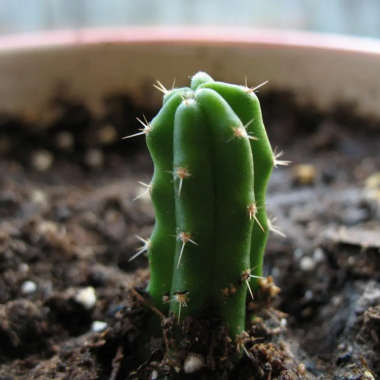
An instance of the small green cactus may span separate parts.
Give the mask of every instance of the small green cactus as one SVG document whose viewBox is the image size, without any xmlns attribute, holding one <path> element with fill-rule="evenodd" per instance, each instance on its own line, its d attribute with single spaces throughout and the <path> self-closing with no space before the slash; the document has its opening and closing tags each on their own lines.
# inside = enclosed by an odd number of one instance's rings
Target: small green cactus
<svg viewBox="0 0 380 380">
<path fill-rule="evenodd" d="M 144 127 L 139 134 L 145 134 L 148 147 L 154 162 L 154 177 L 147 187 L 150 192 L 156 215 L 156 224 L 152 234 L 138 253 L 147 250 L 151 274 L 148 289 L 156 308 L 166 315 L 171 311 L 175 314 L 179 323 L 188 315 L 199 316 L 207 303 L 213 306 L 216 314 L 229 326 L 229 335 L 234 338 L 245 330 L 247 289 L 252 297 L 262 273 L 263 256 L 270 226 L 265 209 L 265 197 L 267 184 L 273 167 L 288 162 L 276 160 L 281 154 L 274 154 L 267 137 L 258 100 L 252 88 L 217 82 L 201 71 L 192 78 L 190 88 L 175 89 L 168 91 L 160 84 L 164 94 L 164 105 L 152 122 L 141 122 Z"/>
</svg>

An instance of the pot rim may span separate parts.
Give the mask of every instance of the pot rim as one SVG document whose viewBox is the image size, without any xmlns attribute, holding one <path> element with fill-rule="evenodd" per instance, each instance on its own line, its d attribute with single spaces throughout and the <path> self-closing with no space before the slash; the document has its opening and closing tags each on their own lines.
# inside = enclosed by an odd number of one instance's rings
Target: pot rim
<svg viewBox="0 0 380 380">
<path fill-rule="evenodd" d="M 118 28 L 81 29 L 71 30 L 59 30 L 0 36 L 0 54 L 5 52 L 36 49 L 40 49 L 102 44 L 143 45 L 174 46 L 178 45 L 197 46 L 230 46 L 249 47 L 256 46 L 272 48 L 293 48 L 332 51 L 347 53 L 380 56 L 380 40 L 368 38 L 299 31 L 274 29 L 222 27 L 124 27 Z"/>
</svg>

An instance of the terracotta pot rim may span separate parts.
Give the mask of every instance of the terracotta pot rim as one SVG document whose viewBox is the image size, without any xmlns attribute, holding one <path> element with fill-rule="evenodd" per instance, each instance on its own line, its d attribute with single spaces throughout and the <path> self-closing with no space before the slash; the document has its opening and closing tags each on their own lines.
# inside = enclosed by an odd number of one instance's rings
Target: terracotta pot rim
<svg viewBox="0 0 380 380">
<path fill-rule="evenodd" d="M 248 28 L 223 27 L 126 27 L 124 28 L 111 28 L 64 30 L 11 35 L 0 37 L 0 53 L 12 51 L 66 47 L 75 47 L 83 45 L 104 44 L 173 46 L 177 45 L 196 46 L 233 46 L 246 47 L 293 48 L 316 50 L 331 50 L 344 53 L 373 55 L 380 56 L 380 40 L 365 38 L 298 31 Z"/>
</svg>

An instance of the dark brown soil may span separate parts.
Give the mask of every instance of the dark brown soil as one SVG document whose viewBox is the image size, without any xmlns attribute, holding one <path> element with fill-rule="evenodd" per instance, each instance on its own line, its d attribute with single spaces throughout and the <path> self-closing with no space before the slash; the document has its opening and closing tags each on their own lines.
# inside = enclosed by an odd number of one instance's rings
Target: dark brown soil
<svg viewBox="0 0 380 380">
<path fill-rule="evenodd" d="M 149 182 L 152 165 L 142 137 L 121 141 L 121 137 L 135 132 L 140 127 L 135 117 L 144 113 L 149 120 L 155 113 L 137 108 L 126 94 L 116 94 L 106 98 L 101 114 L 92 112 L 81 102 L 67 98 L 63 89 L 44 110 L 36 110 L 21 117 L 0 114 L 0 379 L 96 379 L 155 378 L 172 374 L 176 363 L 162 362 L 162 342 L 157 342 L 157 348 L 135 376 L 132 359 L 134 343 L 146 314 L 139 305 L 140 296 L 131 287 L 144 288 L 149 278 L 146 259 L 142 256 L 129 262 L 139 244 L 134 235 L 148 237 L 154 223 L 154 215 L 149 199 L 143 197 L 133 200 L 143 189 L 137 181 Z M 198 378 L 236 379 L 307 378 L 346 379 L 373 379 L 380 375 L 380 182 L 375 175 L 380 169 L 380 122 L 357 117 L 353 107 L 335 105 L 331 113 L 323 114 L 310 105 L 298 107 L 288 93 L 263 93 L 261 97 L 264 117 L 272 144 L 286 151 L 285 159 L 293 161 L 291 167 L 276 169 L 272 177 L 267 201 L 269 213 L 277 217 L 276 226 L 286 234 L 286 238 L 273 234 L 268 243 L 264 274 L 271 275 L 282 291 L 271 304 L 250 305 L 258 317 L 239 348 L 243 354 L 243 361 L 231 373 L 231 363 L 224 358 L 236 348 L 229 342 L 223 329 L 217 322 L 196 332 L 190 319 L 187 326 L 188 336 L 214 331 L 197 346 L 183 348 L 186 355 L 191 351 L 206 353 L 206 366 Z M 167 319 L 164 328 L 170 330 L 172 319 Z M 97 322 L 104 322 L 102 332 L 92 332 L 100 328 Z"/>
</svg>

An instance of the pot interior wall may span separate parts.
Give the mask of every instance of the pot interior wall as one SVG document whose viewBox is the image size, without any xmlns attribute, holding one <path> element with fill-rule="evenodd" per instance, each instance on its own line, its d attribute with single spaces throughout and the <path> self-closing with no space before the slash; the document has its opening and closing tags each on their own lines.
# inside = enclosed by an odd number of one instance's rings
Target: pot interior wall
<svg viewBox="0 0 380 380">
<path fill-rule="evenodd" d="M 98 106 L 104 94 L 116 91 L 125 91 L 133 93 L 139 101 L 154 107 L 160 102 L 161 96 L 151 85 L 158 79 L 169 88 L 176 77 L 176 86 L 188 85 L 188 77 L 200 70 L 206 71 L 219 80 L 243 84 L 247 76 L 249 86 L 255 86 L 269 79 L 264 91 L 270 88 L 293 90 L 300 102 L 312 100 L 321 108 L 329 108 L 333 102 L 357 102 L 359 111 L 380 116 L 379 100 L 380 96 L 380 56 L 339 49 L 256 44 L 198 44 L 194 42 L 177 42 L 173 44 L 162 42 L 141 44 L 113 43 L 71 44 L 62 46 L 49 46 L 24 49 L 0 50 L 0 111 L 22 112 L 46 103 L 58 85 L 65 84 L 72 94 L 81 98 L 94 107 Z"/>
</svg>

